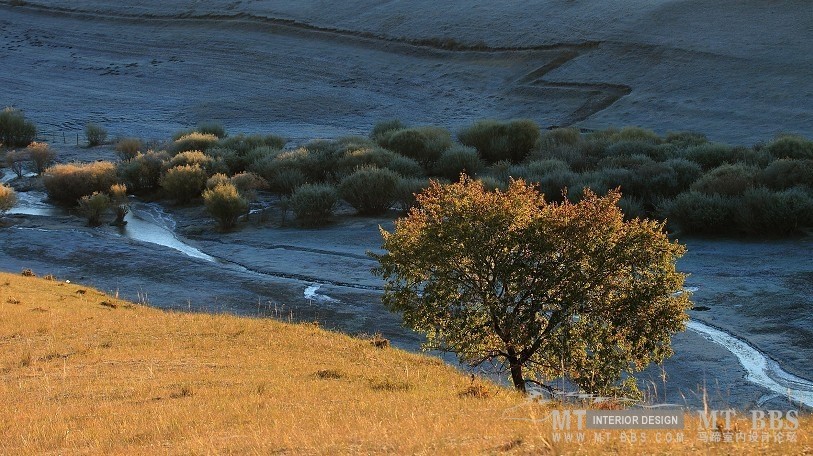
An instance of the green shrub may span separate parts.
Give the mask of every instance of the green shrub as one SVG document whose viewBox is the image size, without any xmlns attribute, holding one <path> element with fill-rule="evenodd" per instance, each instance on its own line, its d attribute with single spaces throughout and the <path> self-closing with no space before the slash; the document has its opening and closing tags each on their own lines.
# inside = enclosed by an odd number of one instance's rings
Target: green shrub
<svg viewBox="0 0 813 456">
<path fill-rule="evenodd" d="M 79 200 L 79 207 L 80 213 L 86 217 L 88 221 L 88 225 L 93 227 L 101 225 L 101 218 L 107 210 L 109 210 L 111 203 L 109 196 L 105 193 L 95 192 L 90 195 L 82 196 Z"/>
<path fill-rule="evenodd" d="M 643 167 L 655 164 L 655 161 L 651 158 L 645 155 L 623 155 L 609 156 L 600 160 L 596 165 L 596 169 L 616 168 L 620 168 L 632 170 L 637 170 Z"/>
<path fill-rule="evenodd" d="M 35 124 L 25 119 L 24 114 L 19 110 L 8 107 L 3 110 L 0 114 L 0 142 L 5 147 L 25 147 L 35 140 L 37 130 Z"/>
<path fill-rule="evenodd" d="M 394 119 L 392 120 L 382 121 L 375 124 L 369 136 L 371 140 L 378 142 L 382 139 L 388 136 L 393 132 L 399 130 L 405 129 L 406 127 L 400 120 Z"/>
<path fill-rule="evenodd" d="M 157 190 L 160 185 L 160 180 L 165 162 L 169 160 L 169 154 L 163 151 L 154 151 L 150 150 L 143 154 L 139 153 L 132 159 L 119 163 L 117 171 L 119 176 L 133 193 L 141 195 Z"/>
<path fill-rule="evenodd" d="M 690 147 L 683 152 L 683 157 L 698 164 L 705 170 L 709 170 L 720 166 L 724 164 L 733 164 L 744 160 L 744 150 L 719 143 L 708 143 L 697 146 Z"/>
<path fill-rule="evenodd" d="M 539 191 L 544 194 L 547 201 L 563 201 L 564 199 L 562 194 L 565 189 L 572 189 L 581 179 L 579 175 L 569 170 L 562 170 L 546 173 L 538 182 Z"/>
<path fill-rule="evenodd" d="M 686 132 L 667 132 L 665 139 L 666 142 L 674 145 L 680 149 L 684 149 L 689 147 L 701 145 L 708 143 L 707 137 L 701 133 L 685 131 Z"/>
<path fill-rule="evenodd" d="M 167 197 L 174 199 L 178 203 L 186 203 L 200 195 L 206 184 L 208 176 L 205 170 L 197 165 L 184 165 L 171 168 L 162 176 L 160 184 Z"/>
<path fill-rule="evenodd" d="M 675 158 L 665 161 L 664 165 L 669 166 L 674 172 L 677 185 L 681 192 L 688 190 L 693 183 L 702 176 L 703 172 L 699 164 L 696 163 L 683 158 Z"/>
<path fill-rule="evenodd" d="M 107 131 L 102 127 L 94 123 L 88 123 L 85 128 L 85 133 L 89 148 L 103 144 L 107 137 Z"/>
<path fill-rule="evenodd" d="M 206 153 L 214 158 L 212 169 L 216 169 L 221 172 L 225 172 L 229 174 L 237 174 L 253 168 L 256 164 L 281 153 L 280 149 L 269 146 L 260 146 L 255 148 L 239 152 L 234 149 L 219 147 L 208 149 Z"/>
<path fill-rule="evenodd" d="M 257 174 L 250 172 L 244 172 L 235 175 L 230 178 L 230 183 L 234 185 L 243 197 L 250 201 L 255 201 L 257 198 L 257 192 L 260 190 L 267 190 L 269 186 L 268 182 Z"/>
<path fill-rule="evenodd" d="M 343 179 L 339 186 L 339 195 L 361 214 L 372 215 L 384 213 L 392 206 L 396 198 L 400 176 L 391 170 L 371 167 L 363 167 Z"/>
<path fill-rule="evenodd" d="M 83 164 L 58 164 L 47 169 L 44 174 L 44 184 L 50 199 L 60 204 L 75 205 L 82 196 L 90 195 L 95 192 L 102 193 L 108 191 L 112 185 L 117 182 L 116 168 L 114 163 L 103 161 Z"/>
<path fill-rule="evenodd" d="M 220 185 L 231 184 L 231 180 L 226 174 L 222 173 L 216 173 L 207 179 L 206 185 L 206 189 L 213 189 Z"/>
<path fill-rule="evenodd" d="M 250 135 L 246 136 L 241 134 L 236 136 L 230 137 L 220 140 L 217 147 L 233 150 L 239 156 L 245 156 L 251 151 L 260 147 L 267 147 L 278 150 L 283 148 L 288 141 L 278 135 Z"/>
<path fill-rule="evenodd" d="M 136 157 L 143 148 L 143 144 L 141 140 L 137 138 L 122 138 L 115 144 L 115 151 L 121 160 L 130 160 Z"/>
<path fill-rule="evenodd" d="M 350 149 L 343 152 L 336 162 L 334 166 L 336 176 L 339 180 L 351 174 L 360 167 L 370 167 L 385 168 L 398 157 L 403 157 L 396 153 L 376 146 L 370 147 L 363 147 L 356 149 Z M 414 159 L 408 159 L 416 163 Z"/>
<path fill-rule="evenodd" d="M 459 132 L 458 138 L 462 144 L 475 148 L 486 162 L 492 163 L 502 160 L 507 160 L 517 163 L 525 159 L 540 138 L 539 126 L 533 121 L 525 119 L 506 122 L 502 122 L 490 120 L 479 121 Z"/>
<path fill-rule="evenodd" d="M 660 210 L 667 218 L 671 226 L 675 226 L 687 234 L 720 234 L 731 233 L 737 229 L 733 222 L 737 214 L 741 209 L 741 204 L 738 198 L 724 196 L 717 194 L 706 194 L 694 191 L 679 194 L 674 200 L 668 202 Z"/>
<path fill-rule="evenodd" d="M 26 149 L 28 157 L 31 159 L 33 170 L 37 175 L 41 175 L 44 171 L 54 163 L 56 157 L 56 153 L 50 147 L 47 143 L 39 142 L 31 142 Z"/>
<path fill-rule="evenodd" d="M 223 230 L 228 230 L 235 226 L 239 217 L 248 211 L 248 201 L 238 191 L 237 187 L 230 183 L 217 185 L 214 189 L 208 189 L 203 192 L 203 197 L 205 205 L 209 213 L 218 221 L 219 227 Z"/>
<path fill-rule="evenodd" d="M 571 146 L 580 143 L 582 139 L 581 133 L 578 128 L 556 128 L 547 131 L 541 135 L 538 144 L 541 149 L 548 149 L 560 146 Z"/>
<path fill-rule="evenodd" d="M 629 127 L 624 127 L 620 130 L 612 132 L 609 137 L 609 140 L 614 143 L 623 141 L 646 142 L 654 144 L 660 143 L 661 139 L 654 131 L 638 127 L 627 126 Z"/>
<path fill-rule="evenodd" d="M 172 145 L 172 152 L 176 154 L 188 151 L 204 151 L 218 143 L 218 137 L 212 134 L 207 134 L 196 132 L 191 132 L 181 136 L 174 141 Z"/>
<path fill-rule="evenodd" d="M 506 190 L 508 187 L 508 183 L 493 176 L 485 175 L 487 176 L 481 176 L 477 178 L 477 181 L 481 182 L 485 190 L 492 192 L 498 190 Z"/>
<path fill-rule="evenodd" d="M 638 198 L 625 195 L 619 200 L 619 206 L 623 212 L 625 220 L 630 220 L 636 218 L 645 218 L 647 215 L 643 201 Z"/>
<path fill-rule="evenodd" d="M 315 172 L 313 160 L 308 151 L 304 149 L 297 149 L 299 150 L 281 152 L 275 156 L 268 156 L 254 163 L 251 167 L 252 171 L 267 181 L 270 190 L 276 193 L 291 194 L 295 189 L 308 181 L 309 177 L 306 172 Z"/>
<path fill-rule="evenodd" d="M 806 186 L 813 189 L 813 160 L 780 159 L 773 162 L 762 171 L 760 177 L 760 182 L 772 189 L 781 190 L 797 186 Z"/>
<path fill-rule="evenodd" d="M 6 166 L 14 172 L 19 179 L 24 175 L 24 164 L 31 160 L 27 150 L 7 150 L 5 158 Z"/>
<path fill-rule="evenodd" d="M 124 226 L 127 222 L 123 220 L 130 209 L 126 185 L 122 184 L 116 184 L 111 187 L 109 192 L 110 196 L 110 203 L 115 212 L 115 220 L 110 224 L 116 226 Z"/>
<path fill-rule="evenodd" d="M 428 178 L 403 178 L 399 180 L 396 191 L 395 202 L 396 205 L 401 212 L 406 212 L 416 205 L 416 195 L 420 193 L 429 186 L 430 182 Z"/>
<path fill-rule="evenodd" d="M 797 136 L 781 136 L 766 146 L 766 151 L 775 158 L 780 159 L 784 158 L 795 159 L 813 159 L 813 141 Z"/>
<path fill-rule="evenodd" d="M 737 164 L 728 164 L 722 165 L 710 171 L 704 175 L 693 184 L 691 188 L 696 191 L 707 194 L 718 194 L 728 196 L 742 195 L 747 190 L 755 186 L 759 170 L 758 168 L 739 163 Z"/>
<path fill-rule="evenodd" d="M 212 157 L 209 156 L 200 151 L 194 150 L 179 153 L 170 159 L 166 168 L 171 168 L 188 165 L 196 165 L 206 170 L 211 168 L 213 161 Z"/>
<path fill-rule="evenodd" d="M 545 160 L 536 160 L 528 162 L 526 166 L 528 170 L 531 174 L 542 176 L 553 173 L 570 171 L 569 165 L 565 161 L 557 159 L 547 159 Z"/>
<path fill-rule="evenodd" d="M 481 172 L 485 165 L 478 155 L 475 148 L 463 146 L 453 146 L 442 153 L 434 166 L 434 173 L 439 176 L 443 177 L 455 182 L 459 179 L 461 173 L 465 173 L 470 176 L 474 176 Z"/>
<path fill-rule="evenodd" d="M 411 158 L 405 157 L 400 155 L 394 154 L 391 160 L 384 165 L 385 168 L 393 171 L 405 178 L 417 178 L 425 175 L 425 171 L 417 161 Z"/>
<path fill-rule="evenodd" d="M 427 169 L 438 159 L 444 150 L 448 149 L 452 145 L 451 136 L 448 130 L 437 127 L 418 127 L 391 131 L 390 134 L 383 136 L 379 143 L 382 146 L 401 155 L 414 159 Z"/>
<path fill-rule="evenodd" d="M 225 129 L 222 124 L 214 122 L 202 122 L 196 127 L 196 131 L 200 133 L 205 134 L 213 135 L 220 139 L 227 137 Z"/>
<path fill-rule="evenodd" d="M 338 203 L 338 195 L 335 187 L 325 184 L 305 184 L 295 190 L 290 198 L 289 204 L 296 218 L 304 225 L 318 225 L 326 223 L 332 215 Z"/>
<path fill-rule="evenodd" d="M 605 155 L 610 157 L 619 156 L 645 156 L 657 161 L 664 161 L 672 155 L 671 150 L 663 147 L 652 142 L 639 140 L 635 141 L 626 140 L 611 144 L 605 151 Z"/>
<path fill-rule="evenodd" d="M 756 188 L 746 191 L 742 198 L 742 208 L 736 215 L 737 224 L 741 232 L 759 236 L 782 236 L 801 232 L 805 229 L 813 226 L 813 198 L 806 192 L 800 189 L 792 189 L 779 192 L 773 192 L 765 188 Z"/>
<path fill-rule="evenodd" d="M 11 187 L 4 184 L 0 183 L 0 214 L 3 214 L 11 209 L 16 205 L 17 201 L 17 196 L 15 190 Z"/>
</svg>

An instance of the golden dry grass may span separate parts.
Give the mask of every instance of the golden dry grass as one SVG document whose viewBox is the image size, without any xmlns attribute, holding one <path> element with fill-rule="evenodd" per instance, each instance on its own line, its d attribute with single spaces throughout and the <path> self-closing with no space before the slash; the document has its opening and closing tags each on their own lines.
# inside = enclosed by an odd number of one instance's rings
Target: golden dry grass
<svg viewBox="0 0 813 456">
<path fill-rule="evenodd" d="M 473 385 L 469 378 L 436 359 L 389 348 L 376 348 L 367 341 L 305 325 L 222 315 L 176 313 L 130 304 L 84 286 L 0 273 L 0 453 L 5 454 L 195 454 L 226 453 L 249 454 L 344 454 L 348 453 L 455 454 L 658 453 L 813 454 L 808 430 L 813 424 L 809 416 L 804 418 L 795 444 L 701 444 L 687 431 L 687 442 L 668 445 L 621 443 L 616 432 L 612 443 L 568 444 L 553 442 L 548 406 L 535 404 L 512 391 L 482 382 Z"/>
</svg>

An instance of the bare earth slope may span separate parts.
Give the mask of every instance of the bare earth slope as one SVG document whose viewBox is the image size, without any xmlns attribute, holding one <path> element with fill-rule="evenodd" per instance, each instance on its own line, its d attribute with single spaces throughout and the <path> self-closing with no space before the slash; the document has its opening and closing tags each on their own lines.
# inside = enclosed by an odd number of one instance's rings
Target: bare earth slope
<svg viewBox="0 0 813 456">
<path fill-rule="evenodd" d="M 9 89 L 3 102 L 26 108 L 36 120 L 49 124 L 54 133 L 78 128 L 88 120 L 102 122 L 118 132 L 156 137 L 198 121 L 213 119 L 246 129 L 273 130 L 296 139 L 367 131 L 375 121 L 392 116 L 419 123 L 438 123 L 454 128 L 481 117 L 532 117 L 544 126 L 576 124 L 587 127 L 637 124 L 661 130 L 698 129 L 716 139 L 748 144 L 784 131 L 813 135 L 811 115 L 813 55 L 808 48 L 813 36 L 813 19 L 807 2 L 659 1 L 593 2 L 551 1 L 513 2 L 465 1 L 361 1 L 335 2 L 309 1 L 161 2 L 150 0 L 123 3 L 106 1 L 69 2 L 64 0 L 13 8 L 1 5 L 0 30 L 7 44 L 0 52 L 0 81 Z M 461 43 L 483 43 L 492 50 L 483 52 L 450 52 L 414 45 L 415 40 L 452 39 Z"/>
</svg>

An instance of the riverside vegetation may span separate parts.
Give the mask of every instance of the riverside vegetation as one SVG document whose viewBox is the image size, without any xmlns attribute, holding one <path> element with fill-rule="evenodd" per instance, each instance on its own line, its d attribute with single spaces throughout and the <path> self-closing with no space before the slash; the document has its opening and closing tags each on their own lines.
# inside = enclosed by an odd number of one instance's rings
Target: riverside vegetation
<svg viewBox="0 0 813 456">
<path fill-rule="evenodd" d="M 0 452 L 10 454 L 75 453 L 133 454 L 250 453 L 341 454 L 345 453 L 454 454 L 512 453 L 519 454 L 706 454 L 724 451 L 734 454 L 809 454 L 813 449 L 809 430 L 813 424 L 810 415 L 800 415 L 796 442 L 702 442 L 696 437 L 702 422 L 695 413 L 687 414 L 684 442 L 621 442 L 621 431 L 610 431 L 610 442 L 597 442 L 589 435 L 583 443 L 554 440 L 550 410 L 587 405 L 536 402 L 510 389 L 464 375 L 436 358 L 414 354 L 322 329 L 313 324 L 288 324 L 273 320 L 209 314 L 170 312 L 130 303 L 85 286 L 35 276 L 27 270 L 24 275 L 0 273 L 0 328 L 4 348 L 0 353 L 0 418 Z M 751 426 L 746 416 L 739 413 L 732 425 L 746 432 Z"/>
<path fill-rule="evenodd" d="M 732 146 L 708 141 L 702 134 L 685 132 L 658 135 L 642 128 L 632 127 L 583 133 L 573 127 L 542 131 L 530 120 L 496 121 L 478 121 L 454 135 L 448 130 L 434 126 L 409 127 L 396 120 L 378 123 L 367 137 L 350 136 L 332 140 L 315 140 L 296 148 L 285 149 L 286 140 L 276 135 L 228 135 L 220 125 L 210 123 L 179 133 L 169 142 L 150 149 L 138 138 L 122 138 L 114 144 L 119 162 L 71 163 L 54 165 L 54 153 L 47 144 L 31 142 L 22 149 L 7 149 L 5 164 L 20 176 L 27 162 L 35 172 L 43 174 L 50 199 L 70 206 L 94 192 L 108 193 L 113 184 L 125 184 L 133 195 L 166 198 L 182 205 L 199 201 L 207 188 L 207 206 L 222 230 L 232 229 L 260 190 L 283 197 L 299 222 L 305 225 L 327 224 L 341 200 L 363 215 L 380 215 L 395 207 L 403 211 L 414 205 L 414 195 L 429 186 L 429 180 L 456 181 L 463 172 L 481 181 L 489 189 L 505 189 L 513 178 L 535 184 L 548 201 L 580 201 L 585 189 L 601 194 L 618 187 L 623 195 L 619 203 L 628 218 L 643 217 L 667 220 L 669 229 L 687 234 L 734 236 L 787 236 L 806 232 L 813 224 L 813 141 L 798 136 L 782 135 L 770 142 L 749 147 Z M 30 139 L 31 124 L 17 111 L 6 109 L 0 120 L 0 135 L 11 147 Z M 211 180 L 236 186 L 237 196 L 229 185 L 219 189 Z"/>
</svg>

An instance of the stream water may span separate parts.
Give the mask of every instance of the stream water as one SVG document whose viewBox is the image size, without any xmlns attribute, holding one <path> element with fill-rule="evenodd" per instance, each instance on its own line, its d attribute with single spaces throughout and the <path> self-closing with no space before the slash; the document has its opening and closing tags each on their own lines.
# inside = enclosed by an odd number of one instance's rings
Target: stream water
<svg viewBox="0 0 813 456">
<path fill-rule="evenodd" d="M 778 363 L 746 341 L 728 332 L 696 320 L 691 320 L 688 324 L 688 329 L 721 346 L 735 355 L 746 372 L 747 380 L 779 395 L 785 396 L 794 402 L 813 407 L 813 382 L 784 371 Z M 163 211 L 160 205 L 153 203 L 135 203 L 127 217 L 128 224 L 120 230 L 120 235 L 143 242 L 151 243 L 171 248 L 191 257 L 222 264 L 226 267 L 236 267 L 258 275 L 264 273 L 249 270 L 238 264 L 219 260 L 199 250 L 175 234 L 175 223 L 171 217 Z M 52 216 L 65 215 L 67 211 L 44 202 L 46 194 L 39 192 L 19 192 L 18 197 L 18 205 L 8 213 L 42 216 Z M 337 300 L 323 293 L 319 293 L 320 285 L 303 279 L 308 284 L 304 292 L 304 297 L 310 301 L 337 302 Z M 691 292 L 696 291 L 697 287 L 690 287 L 685 290 Z"/>
</svg>

